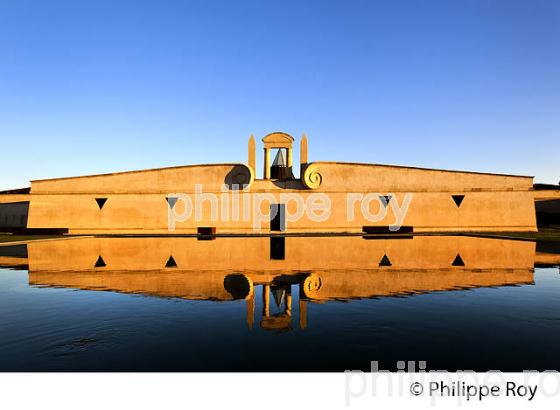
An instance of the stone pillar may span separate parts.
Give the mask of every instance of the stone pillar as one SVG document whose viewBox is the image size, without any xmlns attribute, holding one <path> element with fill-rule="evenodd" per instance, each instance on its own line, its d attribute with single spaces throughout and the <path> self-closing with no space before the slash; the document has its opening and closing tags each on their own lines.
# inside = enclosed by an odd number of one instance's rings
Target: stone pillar
<svg viewBox="0 0 560 410">
<path fill-rule="evenodd" d="M 299 303 L 299 325 L 302 330 L 306 328 L 307 326 L 307 302 L 304 300 L 300 300 Z"/>
<path fill-rule="evenodd" d="M 300 178 L 303 178 L 304 171 L 306 166 L 308 162 L 308 145 L 307 138 L 305 134 L 303 134 L 300 144 Z"/>
<path fill-rule="evenodd" d="M 263 301 L 263 315 L 265 318 L 269 317 L 270 311 L 270 285 L 263 285 L 263 295 L 262 293 Z"/>
<path fill-rule="evenodd" d="M 291 317 L 292 306 L 292 302 L 291 285 L 286 291 L 286 299 L 285 303 L 286 303 L 285 309 L 285 313 L 289 316 Z"/>
<path fill-rule="evenodd" d="M 292 154 L 292 150 L 293 149 L 289 148 L 287 150 L 287 166 L 290 170 L 292 167 L 292 161 L 293 163 Z"/>
<path fill-rule="evenodd" d="M 247 318 L 246 318 L 248 329 L 252 329 L 254 323 L 254 319 L 255 301 L 254 291 L 252 291 L 250 296 L 248 297 L 246 301 L 247 305 Z"/>
<path fill-rule="evenodd" d="M 264 154 L 265 158 L 264 163 L 264 179 L 270 179 L 270 149 L 266 148 L 264 148 Z"/>
<path fill-rule="evenodd" d="M 253 172 L 256 172 L 256 147 L 255 140 L 253 135 L 251 135 L 251 136 L 248 143 L 248 165 L 251 169 L 252 167 Z"/>
</svg>

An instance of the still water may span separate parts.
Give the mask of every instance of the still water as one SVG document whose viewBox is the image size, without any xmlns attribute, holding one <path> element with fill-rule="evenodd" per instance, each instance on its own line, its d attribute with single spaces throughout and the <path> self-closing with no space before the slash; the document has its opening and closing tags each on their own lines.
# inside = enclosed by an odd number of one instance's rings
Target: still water
<svg viewBox="0 0 560 410">
<path fill-rule="evenodd" d="M 467 237 L 413 237 L 400 239 L 347 237 L 301 238 L 222 238 L 203 242 L 192 238 L 84 238 L 32 242 L 23 246 L 0 247 L 0 342 L 0 371 L 340 371 L 352 369 L 370 370 L 371 361 L 378 361 L 381 369 L 394 370 L 398 361 L 427 361 L 427 369 L 520 371 L 526 369 L 560 369 L 560 294 L 559 253 L 540 250 L 534 242 Z"/>
</svg>

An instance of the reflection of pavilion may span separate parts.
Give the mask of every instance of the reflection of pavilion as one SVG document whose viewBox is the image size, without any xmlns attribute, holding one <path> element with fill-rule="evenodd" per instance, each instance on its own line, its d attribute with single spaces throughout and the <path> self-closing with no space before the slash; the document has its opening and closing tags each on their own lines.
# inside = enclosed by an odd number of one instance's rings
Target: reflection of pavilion
<svg viewBox="0 0 560 410">
<path fill-rule="evenodd" d="M 271 288 L 271 285 L 263 285 L 263 308 L 262 319 L 260 324 L 262 328 L 269 329 L 289 329 L 291 324 L 292 310 L 292 298 L 291 285 L 284 285 L 282 286 L 276 285 Z M 270 312 L 270 295 L 272 294 L 275 300 L 276 304 L 279 308 L 284 307 L 281 312 L 271 315 Z"/>
<path fill-rule="evenodd" d="M 365 240 L 360 237 L 288 237 L 276 244 L 273 238 L 264 237 L 219 239 L 214 241 L 198 241 L 192 238 L 81 238 L 27 243 L 27 261 L 29 268 L 30 285 L 64 287 L 88 290 L 100 290 L 199 300 L 227 301 L 232 300 L 246 300 L 248 327 L 253 326 L 257 302 L 262 304 L 261 328 L 276 330 L 290 330 L 294 308 L 299 309 L 299 328 L 307 327 L 307 303 L 401 295 L 489 286 L 532 284 L 534 263 L 560 263 L 559 254 L 535 254 L 534 242 L 456 236 L 417 236 L 407 239 L 389 239 Z M 260 287 L 262 291 L 262 302 L 256 301 L 255 292 Z M 15 257 L 0 254 L 0 266 L 4 261 Z M 272 304 L 279 308 L 279 312 L 272 312 Z M 279 245 L 283 252 L 276 252 Z"/>
</svg>

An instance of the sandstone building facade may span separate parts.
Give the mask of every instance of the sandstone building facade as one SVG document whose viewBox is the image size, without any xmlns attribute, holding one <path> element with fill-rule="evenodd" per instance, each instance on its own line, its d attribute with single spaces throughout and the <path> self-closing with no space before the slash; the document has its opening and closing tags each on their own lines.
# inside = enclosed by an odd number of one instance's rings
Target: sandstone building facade
<svg viewBox="0 0 560 410">
<path fill-rule="evenodd" d="M 536 231 L 535 200 L 532 177 L 373 164 L 333 162 L 309 162 L 308 157 L 308 142 L 304 135 L 300 142 L 299 178 L 294 177 L 293 153 L 294 137 L 277 131 L 263 138 L 264 167 L 262 178 L 257 178 L 256 159 L 257 151 L 253 136 L 248 143 L 248 159 L 246 163 L 194 165 L 86 176 L 31 181 L 30 190 L 9 192 L 0 196 L 0 227 L 3 218 L 28 229 L 60 229 L 72 234 L 169 234 L 169 218 L 170 208 L 179 214 L 185 204 L 175 200 L 173 194 L 195 195 L 197 185 L 207 194 L 213 194 L 221 198 L 215 211 L 209 203 L 203 203 L 200 219 L 191 218 L 175 223 L 174 234 L 197 234 L 202 227 L 215 234 L 319 233 L 383 232 L 395 222 L 395 215 L 388 211 L 385 217 L 374 222 L 364 216 L 359 203 L 353 203 L 349 211 L 348 194 L 380 194 L 387 201 L 368 204 L 370 214 L 376 214 L 382 206 L 390 208 L 391 200 L 402 205 L 406 194 L 413 194 L 402 224 L 405 232 L 491 232 Z M 223 197 L 230 204 L 245 198 L 242 194 L 266 194 L 269 200 L 258 211 L 266 214 L 268 206 L 281 210 L 274 221 L 262 220 L 255 228 L 253 218 L 212 218 L 212 212 L 224 214 Z M 329 219 L 318 221 L 304 216 L 298 220 L 285 222 L 286 216 L 294 213 L 297 202 L 282 203 L 281 194 L 297 194 L 304 200 L 317 193 L 325 194 L 331 203 Z M 258 212 L 248 205 L 249 213 Z"/>
</svg>

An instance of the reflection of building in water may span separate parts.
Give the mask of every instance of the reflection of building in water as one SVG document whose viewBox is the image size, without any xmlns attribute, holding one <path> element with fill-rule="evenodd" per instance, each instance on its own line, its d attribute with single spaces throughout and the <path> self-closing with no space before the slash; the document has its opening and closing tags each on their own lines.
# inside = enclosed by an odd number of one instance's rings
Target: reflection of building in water
<svg viewBox="0 0 560 410">
<path fill-rule="evenodd" d="M 247 324 L 253 327 L 255 312 L 261 312 L 260 327 L 279 330 L 291 328 L 294 312 L 298 313 L 300 328 L 307 327 L 307 303 L 312 302 L 401 295 L 489 286 L 532 284 L 534 263 L 560 264 L 560 255 L 540 252 L 536 257 L 534 242 L 458 236 L 416 236 L 408 239 L 388 239 L 366 240 L 360 237 L 288 237 L 281 243 L 284 259 L 275 259 L 271 252 L 271 238 L 223 238 L 213 241 L 198 241 L 192 238 L 82 238 L 28 243 L 25 256 L 20 247 L 16 256 L 0 256 L 12 262 L 16 259 L 29 265 L 29 281 L 30 285 L 65 287 L 88 290 L 100 290 L 199 300 L 228 301 L 245 299 L 247 307 Z M 256 296 L 259 290 L 262 296 L 260 302 Z"/>
<path fill-rule="evenodd" d="M 30 242 L 27 248 L 30 270 L 34 272 L 46 271 L 164 271 L 172 258 L 171 268 L 181 271 L 213 271 L 242 272 L 246 274 L 287 274 L 299 272 L 344 269 L 368 270 L 375 269 L 394 271 L 408 270 L 459 269 L 532 269 L 535 256 L 535 243 L 531 242 L 460 236 L 416 236 L 403 239 L 390 238 L 367 240 L 359 236 L 345 237 L 287 237 L 275 254 L 282 254 L 282 259 L 271 254 L 271 237 L 221 238 L 214 241 L 198 241 L 194 238 L 160 237 L 89 237 L 52 241 Z"/>
<path fill-rule="evenodd" d="M 260 324 L 262 328 L 269 329 L 289 329 L 291 325 L 292 311 L 292 296 L 291 285 L 275 285 L 265 284 L 262 289 L 263 301 L 262 319 Z M 279 313 L 271 314 L 270 309 L 270 297 L 272 295 L 277 307 L 282 310 Z"/>
<path fill-rule="evenodd" d="M 27 247 L 25 244 L 11 245 L 0 246 L 0 268 L 22 269 L 27 270 L 28 268 Z"/>
</svg>

